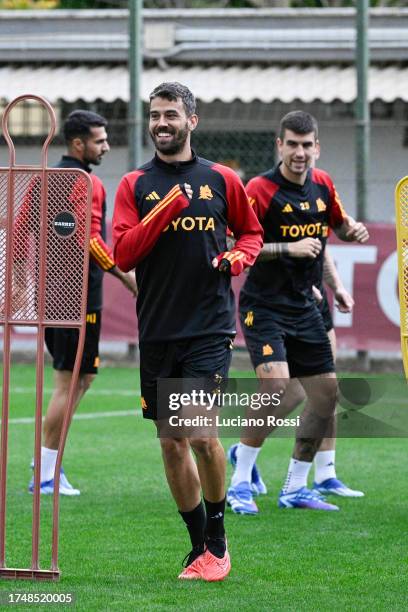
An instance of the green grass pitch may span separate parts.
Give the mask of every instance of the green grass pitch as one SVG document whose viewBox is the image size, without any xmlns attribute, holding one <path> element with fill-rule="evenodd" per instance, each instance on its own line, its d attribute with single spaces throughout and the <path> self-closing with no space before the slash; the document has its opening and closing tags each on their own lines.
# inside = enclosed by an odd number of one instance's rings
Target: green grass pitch
<svg viewBox="0 0 408 612">
<path fill-rule="evenodd" d="M 63 462 L 71 483 L 81 489 L 81 497 L 60 499 L 60 565 L 62 576 L 59 584 L 0 581 L 0 592 L 73 593 L 75 600 L 74 609 L 86 611 L 115 610 L 235 610 L 245 611 L 294 610 L 406 610 L 408 592 L 406 539 L 408 474 L 406 439 L 339 439 L 337 454 L 338 475 L 349 484 L 367 492 L 364 499 L 340 499 L 341 512 L 331 513 L 277 509 L 277 495 L 285 476 L 293 441 L 286 438 L 268 440 L 259 458 L 259 464 L 270 493 L 257 501 L 261 512 L 258 517 L 234 516 L 228 510 L 226 520 L 232 563 L 231 576 L 223 583 L 184 583 L 177 580 L 181 561 L 189 549 L 188 536 L 170 496 L 164 477 L 159 447 L 153 425 L 140 418 L 138 370 L 129 368 L 101 369 L 93 387 L 81 404 L 78 415 L 101 413 L 98 418 L 73 420 Z M 9 567 L 28 567 L 30 560 L 32 497 L 27 493 L 33 445 L 33 425 L 13 420 L 33 415 L 34 397 L 34 367 L 16 364 L 13 368 L 9 434 L 9 477 L 8 481 L 7 562 Z M 42 497 L 41 558 L 43 569 L 50 565 L 50 525 L 52 498 Z M 45 384 L 48 398 L 53 372 L 47 367 Z M 22 610 L 35 606 L 23 605 L 13 607 Z M 36 609 L 49 609 L 49 605 L 35 605 Z M 107 412 L 117 412 L 118 416 L 102 416 Z M 135 409 L 137 416 L 122 414 Z M 233 440 L 224 439 L 226 449 Z"/>
</svg>

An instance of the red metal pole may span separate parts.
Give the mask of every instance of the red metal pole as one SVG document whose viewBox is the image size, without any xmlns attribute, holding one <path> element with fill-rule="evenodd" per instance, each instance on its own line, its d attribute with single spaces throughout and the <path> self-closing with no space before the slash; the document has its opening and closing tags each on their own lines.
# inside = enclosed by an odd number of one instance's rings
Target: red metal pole
<svg viewBox="0 0 408 612">
<path fill-rule="evenodd" d="M 3 361 L 3 383 L 2 406 L 1 443 L 0 497 L 0 567 L 5 567 L 6 512 L 7 480 L 8 438 L 9 404 L 10 362 L 10 352 L 11 346 L 10 325 L 9 321 L 11 312 L 12 292 L 13 248 L 13 222 L 14 200 L 14 178 L 11 167 L 8 172 L 7 205 L 6 261 L 5 284 L 4 317 L 4 338 Z M 11 142 L 10 153 L 10 165 L 15 161 L 15 152 L 13 144 Z"/>
<path fill-rule="evenodd" d="M 58 571 L 58 549 L 59 517 L 59 488 L 61 464 L 67 436 L 74 408 L 75 392 L 77 385 L 82 357 L 83 350 L 85 339 L 86 329 L 85 325 L 82 325 L 79 332 L 78 347 L 69 391 L 68 406 L 64 418 L 60 438 L 54 476 L 53 516 L 52 547 L 52 563 L 51 567 L 53 571 Z"/>
<path fill-rule="evenodd" d="M 58 580 L 59 487 L 61 463 L 69 427 L 72 417 L 86 331 L 86 306 L 92 188 L 90 178 L 84 171 L 76 169 L 47 169 L 47 149 L 55 131 L 55 116 L 49 103 L 37 96 L 28 95 L 19 97 L 8 106 L 3 116 L 2 124 L 4 137 L 9 147 L 10 164 L 8 169 L 0 169 L 0 173 L 7 172 L 8 187 L 7 198 L 6 277 L 4 292 L 4 322 L 0 310 L 0 324 L 4 325 L 3 403 L 2 412 L 0 459 L 0 577 L 16 579 Z M 34 480 L 32 546 L 32 563 L 29 569 L 6 568 L 5 540 L 7 465 L 10 371 L 10 330 L 12 325 L 34 325 L 38 327 L 37 342 L 35 425 L 34 454 Z M 46 326 L 75 327 L 79 329 L 78 347 L 60 439 L 54 476 L 54 487 L 51 570 L 42 570 L 39 566 L 40 529 L 40 496 L 43 388 L 44 376 L 44 338 Z M 8 132 L 7 122 L 9 113 L 18 102 L 27 99 L 36 100 L 48 109 L 51 121 L 51 130 L 43 146 L 41 156 L 41 166 L 16 166 L 14 146 Z M 24 245 L 24 237 L 35 236 L 39 250 L 25 262 L 28 272 L 32 272 L 34 277 L 34 290 L 27 279 L 28 296 L 20 317 L 18 311 L 19 304 L 13 300 L 13 276 L 15 272 L 14 255 L 18 264 L 26 255 L 24 248 L 19 252 L 18 232 L 14 238 L 13 229 L 14 215 L 23 208 L 25 181 L 30 195 L 30 184 L 41 185 L 39 201 L 29 200 L 37 216 L 32 224 L 21 229 Z M 74 279 L 80 278 L 81 282 L 75 282 L 72 292 L 68 290 L 65 301 L 55 303 L 55 293 L 53 289 L 56 277 L 64 270 L 68 270 Z M 57 230 L 56 220 L 61 212 L 69 212 L 75 221 L 75 241 L 62 242 L 67 236 L 61 236 Z"/>
</svg>

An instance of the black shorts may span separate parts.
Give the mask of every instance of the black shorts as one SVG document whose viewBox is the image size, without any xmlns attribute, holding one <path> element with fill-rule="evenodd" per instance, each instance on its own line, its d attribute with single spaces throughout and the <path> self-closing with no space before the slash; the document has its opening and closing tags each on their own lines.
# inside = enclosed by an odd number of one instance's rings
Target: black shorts
<svg viewBox="0 0 408 612">
<path fill-rule="evenodd" d="M 233 337 L 222 335 L 218 335 L 156 343 L 140 343 L 140 361 L 141 401 L 144 418 L 156 420 L 158 418 L 157 411 L 157 398 L 158 380 L 167 378 L 176 379 L 193 379 L 200 378 L 214 381 L 218 385 L 226 380 L 231 362 L 233 343 Z"/>
<path fill-rule="evenodd" d="M 45 342 L 48 350 L 53 358 L 53 368 L 60 371 L 64 370 L 73 371 L 74 367 L 77 350 L 79 334 L 79 330 L 70 328 L 46 328 L 45 333 Z M 99 342 L 101 326 L 101 311 L 95 311 L 97 312 L 87 313 L 86 332 L 83 355 L 80 370 L 80 374 L 97 374 L 99 363 Z"/>
<path fill-rule="evenodd" d="M 323 300 L 318 304 L 318 308 L 321 313 L 326 331 L 329 332 L 334 326 L 333 322 L 332 315 L 327 297 L 326 291 L 322 291 Z"/>
<path fill-rule="evenodd" d="M 312 376 L 335 371 L 331 347 L 321 314 L 315 304 L 297 314 L 287 313 L 283 310 L 274 309 L 263 305 L 248 302 L 248 298 L 240 299 L 240 322 L 254 369 L 264 362 L 288 362 L 290 377 Z"/>
</svg>

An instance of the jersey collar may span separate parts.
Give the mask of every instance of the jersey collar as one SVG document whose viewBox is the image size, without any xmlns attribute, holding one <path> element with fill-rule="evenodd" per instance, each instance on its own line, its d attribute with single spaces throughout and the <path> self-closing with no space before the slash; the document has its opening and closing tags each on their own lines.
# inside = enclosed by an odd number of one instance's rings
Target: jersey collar
<svg viewBox="0 0 408 612">
<path fill-rule="evenodd" d="M 89 165 L 85 164 L 78 159 L 69 155 L 63 155 L 62 157 L 62 161 L 64 165 L 64 167 L 71 168 L 78 168 L 83 170 L 87 172 L 87 173 L 91 173 L 92 171 L 91 167 Z"/>
<path fill-rule="evenodd" d="M 191 148 L 192 156 L 191 160 L 168 163 L 162 160 L 156 153 L 154 159 L 154 164 L 162 169 L 167 172 L 173 174 L 181 174 L 189 171 L 197 162 L 197 157 L 194 150 Z"/>
</svg>

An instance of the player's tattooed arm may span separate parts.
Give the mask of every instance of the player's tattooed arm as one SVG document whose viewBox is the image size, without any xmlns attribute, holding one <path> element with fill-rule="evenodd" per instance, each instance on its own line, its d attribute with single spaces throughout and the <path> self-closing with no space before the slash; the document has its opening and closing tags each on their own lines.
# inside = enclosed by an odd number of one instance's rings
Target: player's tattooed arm
<svg viewBox="0 0 408 612">
<path fill-rule="evenodd" d="M 260 251 L 256 261 L 269 261 L 272 259 L 277 259 L 283 255 L 287 255 L 289 250 L 287 242 L 269 242 L 264 244 Z M 229 251 L 235 246 L 235 240 L 231 236 L 227 236 L 227 247 Z M 228 267 L 226 262 L 224 260 L 223 263 L 220 263 L 219 268 L 220 272 L 226 272 Z"/>
<path fill-rule="evenodd" d="M 277 259 L 283 255 L 287 255 L 289 251 L 289 247 L 288 243 L 265 243 L 262 248 L 258 256 L 257 261 L 267 261 Z"/>
<path fill-rule="evenodd" d="M 316 238 L 311 238 L 309 237 L 298 241 L 287 243 L 266 243 L 264 244 L 258 257 L 258 261 L 267 261 L 279 258 L 285 255 L 295 258 L 302 258 L 306 257 L 314 259 L 318 256 L 322 248 L 322 244 L 320 240 Z"/>
</svg>

